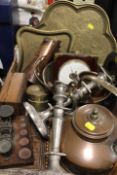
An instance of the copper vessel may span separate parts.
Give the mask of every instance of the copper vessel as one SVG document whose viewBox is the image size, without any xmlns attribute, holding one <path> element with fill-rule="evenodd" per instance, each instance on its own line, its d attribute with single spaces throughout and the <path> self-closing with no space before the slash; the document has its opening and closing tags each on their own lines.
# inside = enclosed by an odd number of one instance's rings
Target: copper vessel
<svg viewBox="0 0 117 175">
<path fill-rule="evenodd" d="M 67 155 L 66 156 L 63 161 L 66 167 L 71 169 L 71 170 L 76 172 L 80 169 L 86 170 L 86 172 L 102 172 L 110 170 L 113 166 L 117 159 L 117 120 L 113 114 L 106 108 L 100 105 L 96 104 L 88 104 L 79 108 L 74 112 L 73 116 L 70 116 L 66 117 L 63 128 L 61 147 L 61 151 L 65 153 Z M 70 165 L 72 166 L 67 166 Z"/>
<path fill-rule="evenodd" d="M 29 65 L 25 68 L 24 72 L 26 73 L 28 81 L 32 83 L 34 83 L 38 82 L 38 80 L 42 81 L 40 80 L 41 78 L 41 74 L 43 69 L 47 63 L 51 60 L 54 53 L 59 49 L 60 45 L 60 41 L 58 40 L 54 40 L 47 38 L 45 38 L 41 44 L 37 52 Z"/>
</svg>

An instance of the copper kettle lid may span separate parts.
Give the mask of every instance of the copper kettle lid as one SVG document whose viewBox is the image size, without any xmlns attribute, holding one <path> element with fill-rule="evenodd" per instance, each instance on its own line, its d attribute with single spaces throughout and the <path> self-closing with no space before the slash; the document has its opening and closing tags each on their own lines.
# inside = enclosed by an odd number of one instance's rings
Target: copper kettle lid
<svg viewBox="0 0 117 175">
<path fill-rule="evenodd" d="M 100 105 L 96 104 L 88 104 L 81 107 L 75 111 L 75 115 L 73 116 L 72 121 L 73 125 L 77 132 L 86 137 L 93 139 L 100 139 L 104 138 L 108 136 L 112 133 L 114 126 L 114 117 L 112 113 L 106 108 Z"/>
</svg>

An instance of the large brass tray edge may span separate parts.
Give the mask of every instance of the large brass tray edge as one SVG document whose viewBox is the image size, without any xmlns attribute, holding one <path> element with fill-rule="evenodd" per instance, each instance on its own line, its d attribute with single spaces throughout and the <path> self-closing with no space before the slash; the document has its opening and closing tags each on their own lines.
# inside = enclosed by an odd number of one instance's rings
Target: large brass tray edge
<svg viewBox="0 0 117 175">
<path fill-rule="evenodd" d="M 103 34 L 107 39 L 111 41 L 111 43 L 113 46 L 113 51 L 115 51 L 116 53 L 117 49 L 117 44 L 116 40 L 113 35 L 111 31 L 110 23 L 109 18 L 107 14 L 104 9 L 99 6 L 100 5 L 94 4 L 87 4 L 79 5 L 72 2 L 70 2 L 65 0 L 63 1 L 59 1 L 55 2 L 51 5 L 49 6 L 45 12 L 41 21 L 40 25 L 39 29 L 40 28 L 46 31 L 48 28 L 46 21 L 46 19 L 48 15 L 52 10 L 55 6 L 64 5 L 69 6 L 77 11 L 81 9 L 82 8 L 92 8 L 100 12 L 104 18 L 105 24 L 106 24 L 105 26 L 105 30 Z M 100 61 L 102 65 L 103 65 L 103 64 L 105 60 L 105 57 L 104 60 L 102 62 Z M 68 31 L 72 33 L 70 30 Z M 72 49 L 73 50 L 74 50 L 73 46 Z M 74 45 L 73 43 L 72 45 Z M 74 37 L 75 39 L 75 36 Z"/>
<path fill-rule="evenodd" d="M 69 40 L 68 47 L 67 45 L 67 50 L 66 50 L 67 52 L 71 51 L 72 45 L 74 38 L 72 34 L 73 33 L 68 32 L 70 31 L 66 29 L 60 30 L 47 31 L 41 30 L 28 26 L 23 26 L 25 27 L 21 27 L 18 31 L 16 35 L 17 47 L 18 45 L 19 53 L 19 59 L 20 57 L 19 61 L 20 59 L 19 64 L 19 71 L 21 71 L 23 64 L 24 59 L 23 54 L 24 56 L 22 44 L 21 38 L 22 39 L 21 37 L 22 33 L 26 32 L 38 34 L 36 35 L 42 35 L 44 37 L 57 36 L 64 35 L 68 36 Z"/>
</svg>

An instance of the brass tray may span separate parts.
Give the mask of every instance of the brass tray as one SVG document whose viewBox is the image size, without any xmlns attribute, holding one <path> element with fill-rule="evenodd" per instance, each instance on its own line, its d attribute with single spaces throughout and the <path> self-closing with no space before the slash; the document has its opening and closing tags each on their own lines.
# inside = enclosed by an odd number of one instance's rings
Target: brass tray
<svg viewBox="0 0 117 175">
<path fill-rule="evenodd" d="M 32 60 L 34 56 L 35 53 L 39 47 L 42 42 L 44 38 L 50 38 L 54 40 L 60 40 L 61 42 L 61 43 L 60 47 L 59 52 L 68 52 L 70 50 L 72 41 L 72 34 L 71 34 L 66 30 L 60 30 L 46 31 L 37 29 L 27 26 L 23 27 L 21 27 L 18 31 L 16 35 L 17 43 L 19 50 L 19 56 L 20 60 L 19 65 L 19 70 L 22 71 L 23 71 Z"/>
<path fill-rule="evenodd" d="M 71 51 L 73 51 L 77 52 L 81 55 L 86 55 L 95 56 L 99 57 L 99 64 L 103 64 L 108 54 L 112 51 L 116 51 L 117 49 L 115 38 L 113 36 L 110 29 L 110 24 L 109 19 L 106 13 L 102 8 L 97 5 L 86 4 L 82 5 L 77 5 L 71 2 L 65 1 L 58 1 L 49 6 L 45 12 L 39 28 L 40 29 L 52 31 L 55 30 L 59 30 L 66 29 L 70 33 L 73 35 L 73 41 Z"/>
</svg>

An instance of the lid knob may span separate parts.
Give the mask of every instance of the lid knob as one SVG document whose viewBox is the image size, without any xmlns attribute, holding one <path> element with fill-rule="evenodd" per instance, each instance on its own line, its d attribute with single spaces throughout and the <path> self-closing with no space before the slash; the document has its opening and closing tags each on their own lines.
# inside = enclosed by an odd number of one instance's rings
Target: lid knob
<svg viewBox="0 0 117 175">
<path fill-rule="evenodd" d="M 90 118 L 91 120 L 95 120 L 99 119 L 99 112 L 97 108 L 93 108 L 92 113 L 91 111 Z"/>
</svg>

